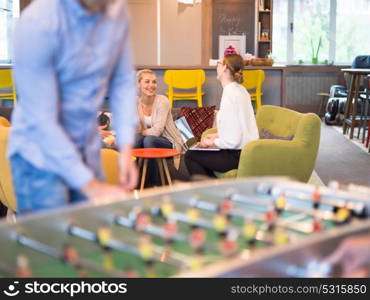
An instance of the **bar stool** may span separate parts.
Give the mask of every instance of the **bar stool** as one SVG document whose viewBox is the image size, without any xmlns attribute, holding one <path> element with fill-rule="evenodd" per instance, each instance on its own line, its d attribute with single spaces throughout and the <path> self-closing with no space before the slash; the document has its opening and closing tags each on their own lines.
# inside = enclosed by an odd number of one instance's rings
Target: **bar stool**
<svg viewBox="0 0 370 300">
<path fill-rule="evenodd" d="M 330 96 L 330 94 L 329 93 L 319 92 L 320 93 L 316 93 L 316 97 L 317 96 L 321 97 L 320 103 L 318 111 L 318 114 L 320 117 L 325 115 L 325 110 L 327 102 Z"/>
<path fill-rule="evenodd" d="M 343 134 L 346 134 L 348 127 L 350 127 L 350 133 L 349 138 L 353 139 L 354 129 L 357 126 L 362 125 L 357 118 L 357 107 L 359 95 L 360 86 L 360 82 L 361 76 L 365 76 L 370 74 L 370 69 L 342 69 L 341 71 L 348 73 L 351 77 L 350 82 L 350 88 L 348 94 L 344 118 L 343 127 Z"/>
<path fill-rule="evenodd" d="M 143 190 L 145 182 L 147 172 L 148 164 L 148 159 L 156 159 L 157 164 L 159 169 L 160 177 L 162 185 L 166 185 L 166 178 L 169 185 L 172 185 L 172 181 L 166 160 L 168 158 L 176 156 L 181 154 L 181 151 L 175 149 L 159 148 L 138 148 L 132 150 L 132 155 L 139 159 L 139 168 L 142 172 L 141 171 L 140 191 Z"/>
<path fill-rule="evenodd" d="M 368 122 L 368 131 L 366 143 L 366 149 L 367 147 L 370 154 L 370 148 L 369 144 L 370 138 L 370 119 Z"/>
<path fill-rule="evenodd" d="M 366 94 L 365 99 L 363 99 L 361 106 L 361 114 L 360 118 L 362 133 L 362 143 L 366 142 L 365 141 L 366 131 L 367 129 L 370 116 L 369 117 L 369 112 L 370 92 L 370 75 L 369 75 L 365 77 L 364 84 L 366 90 Z M 360 132 L 360 127 L 359 129 L 357 138 L 359 138 Z M 369 132 L 368 135 L 369 137 Z"/>
</svg>

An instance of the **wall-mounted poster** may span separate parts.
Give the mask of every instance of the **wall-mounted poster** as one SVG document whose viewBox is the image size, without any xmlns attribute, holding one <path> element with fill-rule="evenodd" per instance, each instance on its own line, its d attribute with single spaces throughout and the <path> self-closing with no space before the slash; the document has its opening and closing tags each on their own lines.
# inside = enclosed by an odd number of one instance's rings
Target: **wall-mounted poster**
<svg viewBox="0 0 370 300">
<path fill-rule="evenodd" d="M 246 52 L 246 36 L 244 35 L 220 35 L 219 38 L 219 59 L 223 58 L 225 49 L 226 49 L 230 46 L 232 46 L 236 51 L 236 52 L 242 56 L 244 56 Z"/>
</svg>

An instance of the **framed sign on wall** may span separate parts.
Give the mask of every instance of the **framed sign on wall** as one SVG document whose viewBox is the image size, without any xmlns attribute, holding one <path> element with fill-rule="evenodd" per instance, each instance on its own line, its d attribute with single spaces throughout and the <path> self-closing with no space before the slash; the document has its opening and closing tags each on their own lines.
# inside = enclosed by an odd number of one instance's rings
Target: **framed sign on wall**
<svg viewBox="0 0 370 300">
<path fill-rule="evenodd" d="M 230 46 L 232 46 L 236 51 L 236 52 L 242 56 L 244 56 L 246 52 L 246 36 L 244 35 L 220 35 L 219 38 L 219 49 L 218 53 L 219 59 L 223 58 L 225 49 L 226 49 Z"/>
</svg>

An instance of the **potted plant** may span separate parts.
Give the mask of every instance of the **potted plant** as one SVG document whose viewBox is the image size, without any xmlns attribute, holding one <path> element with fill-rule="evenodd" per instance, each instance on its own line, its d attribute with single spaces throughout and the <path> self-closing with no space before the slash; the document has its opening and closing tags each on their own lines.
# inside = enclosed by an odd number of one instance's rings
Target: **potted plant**
<svg viewBox="0 0 370 300">
<path fill-rule="evenodd" d="M 317 46 L 316 51 L 315 51 L 313 43 L 313 41 L 311 38 L 311 42 L 312 58 L 312 64 L 318 64 L 318 59 L 319 51 L 321 47 L 322 43 L 322 37 L 320 37 L 319 42 Z"/>
</svg>

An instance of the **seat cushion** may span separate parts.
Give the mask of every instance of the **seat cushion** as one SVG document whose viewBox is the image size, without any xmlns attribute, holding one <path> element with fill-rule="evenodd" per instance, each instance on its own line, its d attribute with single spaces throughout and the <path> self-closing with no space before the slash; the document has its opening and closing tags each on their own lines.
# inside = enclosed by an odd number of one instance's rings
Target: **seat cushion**
<svg viewBox="0 0 370 300">
<path fill-rule="evenodd" d="M 218 172 L 214 172 L 214 174 L 215 174 L 217 178 L 223 179 L 232 178 L 236 178 L 237 176 L 238 169 L 234 169 L 223 173 Z"/>
<path fill-rule="evenodd" d="M 203 132 L 208 129 L 212 127 L 214 121 L 214 117 L 215 111 L 216 106 L 212 106 L 208 107 L 182 107 L 180 113 L 179 117 L 185 117 L 197 141 L 199 141 Z"/>
<path fill-rule="evenodd" d="M 288 136 L 284 137 L 285 136 L 278 136 L 273 134 L 268 130 L 266 128 L 262 128 L 260 135 L 260 139 L 269 139 L 286 140 L 291 140 L 295 137 L 292 135 Z"/>
</svg>

